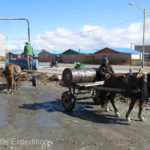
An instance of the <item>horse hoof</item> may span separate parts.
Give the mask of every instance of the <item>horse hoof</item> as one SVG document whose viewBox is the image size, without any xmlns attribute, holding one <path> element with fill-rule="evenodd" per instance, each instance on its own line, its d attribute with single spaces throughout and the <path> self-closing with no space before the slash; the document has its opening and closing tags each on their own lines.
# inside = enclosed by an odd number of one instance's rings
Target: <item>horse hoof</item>
<svg viewBox="0 0 150 150">
<path fill-rule="evenodd" d="M 120 117 L 120 113 L 118 111 L 116 114 L 116 117 Z"/>
<path fill-rule="evenodd" d="M 127 122 L 129 122 L 130 124 L 131 120 L 130 118 L 126 118 Z"/>
<path fill-rule="evenodd" d="M 141 121 L 144 122 L 145 120 L 143 117 L 138 119 Z"/>
<path fill-rule="evenodd" d="M 104 110 L 107 112 L 109 112 L 110 111 L 108 107 L 107 109 Z"/>
</svg>

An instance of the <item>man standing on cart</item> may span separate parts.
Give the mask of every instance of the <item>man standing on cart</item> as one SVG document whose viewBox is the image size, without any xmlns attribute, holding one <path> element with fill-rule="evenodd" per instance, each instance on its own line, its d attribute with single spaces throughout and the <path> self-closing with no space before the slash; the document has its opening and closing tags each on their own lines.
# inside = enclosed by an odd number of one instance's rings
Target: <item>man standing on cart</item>
<svg viewBox="0 0 150 150">
<path fill-rule="evenodd" d="M 28 70 L 32 70 L 32 66 L 33 56 L 33 49 L 31 45 L 30 46 L 30 42 L 26 42 L 24 48 L 24 54 L 26 58 L 27 62 L 28 69 L 27 67 Z"/>
<path fill-rule="evenodd" d="M 103 62 L 99 69 L 100 79 L 102 80 L 106 80 L 110 78 L 112 74 L 114 74 L 115 73 L 112 67 L 109 63 L 109 61 L 107 57 L 106 56 L 103 60 Z"/>
</svg>

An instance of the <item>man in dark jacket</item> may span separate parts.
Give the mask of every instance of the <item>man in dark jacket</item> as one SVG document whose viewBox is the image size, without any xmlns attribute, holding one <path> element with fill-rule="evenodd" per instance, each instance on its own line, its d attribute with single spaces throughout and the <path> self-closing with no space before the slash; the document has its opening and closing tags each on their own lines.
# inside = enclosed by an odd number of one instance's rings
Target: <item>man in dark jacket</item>
<svg viewBox="0 0 150 150">
<path fill-rule="evenodd" d="M 115 73 L 112 67 L 109 63 L 109 61 L 106 57 L 105 59 L 104 57 L 103 62 L 99 69 L 100 79 L 103 80 L 107 80 L 111 75 Z"/>
<path fill-rule="evenodd" d="M 24 48 L 24 54 L 26 58 L 28 67 L 27 69 L 30 70 L 32 70 L 32 66 L 33 56 L 33 49 L 29 42 L 26 42 Z"/>
</svg>

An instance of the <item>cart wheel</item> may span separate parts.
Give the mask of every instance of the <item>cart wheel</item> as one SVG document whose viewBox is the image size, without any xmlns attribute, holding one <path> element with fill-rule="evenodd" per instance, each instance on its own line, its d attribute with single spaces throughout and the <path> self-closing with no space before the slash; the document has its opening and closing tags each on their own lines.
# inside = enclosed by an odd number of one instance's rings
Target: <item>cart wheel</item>
<svg viewBox="0 0 150 150">
<path fill-rule="evenodd" d="M 62 103 L 66 111 L 72 111 L 73 107 L 74 109 L 75 101 L 75 96 L 68 91 L 67 91 L 63 93 L 62 96 L 61 101 L 62 99 Z"/>
<path fill-rule="evenodd" d="M 94 95 L 93 100 L 96 105 L 100 105 L 101 99 L 101 91 L 99 91 L 95 90 L 95 97 Z"/>
</svg>

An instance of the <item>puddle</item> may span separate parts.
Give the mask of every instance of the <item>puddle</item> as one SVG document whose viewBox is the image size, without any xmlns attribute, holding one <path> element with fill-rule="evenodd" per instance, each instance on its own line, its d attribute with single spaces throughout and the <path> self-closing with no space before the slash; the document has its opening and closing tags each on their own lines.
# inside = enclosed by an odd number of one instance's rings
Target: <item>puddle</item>
<svg viewBox="0 0 150 150">
<path fill-rule="evenodd" d="M 8 123 L 4 120 L 5 118 L 5 116 L 2 116 L 5 114 L 0 114 L 0 126 L 8 125 L 6 124 Z"/>
<path fill-rule="evenodd" d="M 3 101 L 3 97 L 1 97 L 0 100 L 0 107 L 1 105 L 0 112 L 0 126 L 4 126 L 7 125 L 6 117 L 7 115 L 7 108 L 8 102 L 7 101 Z"/>
<path fill-rule="evenodd" d="M 32 85 L 28 84 L 24 84 L 21 86 L 26 87 L 34 87 Z"/>
<path fill-rule="evenodd" d="M 10 132 L 7 132 L 9 138 L 13 133 L 20 138 L 20 137 L 29 138 L 30 135 L 32 137 L 30 138 L 39 137 L 39 139 L 51 139 L 51 138 L 55 139 L 59 135 L 66 134 L 66 130 L 63 126 L 62 128 L 61 114 L 64 110 L 60 100 L 58 98 L 57 94 L 51 87 L 47 86 L 41 86 L 35 89 L 36 88 L 23 88 L 24 87 L 32 87 L 32 84 L 29 83 L 25 84 L 21 84 L 22 88 L 21 89 L 13 95 L 8 94 L 0 95 L 0 129 L 3 133 L 7 128 L 10 129 Z M 26 134 L 22 135 L 19 133 L 24 133 Z M 3 136 L 2 134 L 0 138 Z"/>
<path fill-rule="evenodd" d="M 76 103 L 75 106 L 74 110 L 76 111 L 81 110 L 79 111 L 84 111 L 87 106 L 86 104 L 80 104 Z"/>
<path fill-rule="evenodd" d="M 37 127 L 44 127 L 42 128 L 46 127 L 50 127 L 48 128 L 53 127 L 59 127 L 60 125 L 58 121 L 57 122 L 57 117 L 59 117 L 59 114 L 55 112 L 56 113 L 47 114 L 43 115 L 39 114 L 37 115 L 36 124 Z"/>
<path fill-rule="evenodd" d="M 112 125 L 110 124 L 115 124 L 115 121 L 114 120 L 110 120 L 108 123 L 108 124 Z"/>
<path fill-rule="evenodd" d="M 18 120 L 17 119 L 16 126 L 16 127 L 20 127 L 25 129 L 26 127 L 27 129 L 27 120 L 25 119 L 20 120 L 22 119 Z"/>
<path fill-rule="evenodd" d="M 60 101 L 53 101 L 49 102 L 44 102 L 38 103 L 28 104 L 24 104 L 21 106 L 18 107 L 20 108 L 32 110 L 44 110 L 50 112 L 63 111 L 64 110 L 62 106 Z"/>
</svg>

